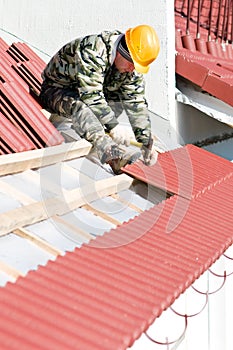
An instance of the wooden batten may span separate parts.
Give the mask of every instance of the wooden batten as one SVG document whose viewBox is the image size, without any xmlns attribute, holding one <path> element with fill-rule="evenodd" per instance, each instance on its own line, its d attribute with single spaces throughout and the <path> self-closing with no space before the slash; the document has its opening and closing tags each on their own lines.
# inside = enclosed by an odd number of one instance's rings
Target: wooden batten
<svg viewBox="0 0 233 350">
<path fill-rule="evenodd" d="M 3 272 L 8 275 L 14 279 L 16 279 L 21 276 L 24 276 L 24 274 L 11 266 L 10 266 L 4 262 L 2 261 L 0 261 L 0 271 Z"/>
<path fill-rule="evenodd" d="M 92 185 L 89 184 L 80 188 L 68 191 L 65 192 L 63 198 L 59 197 L 49 198 L 43 201 L 32 203 L 9 211 L 4 213 L 0 214 L 0 234 L 1 236 L 11 232 L 19 228 L 47 219 L 56 215 L 63 215 L 93 201 L 129 188 L 131 186 L 133 179 L 124 174 L 122 174 L 117 176 L 97 181 L 93 181 Z"/>
<path fill-rule="evenodd" d="M 60 145 L 48 147 L 46 148 L 17 153 L 4 155 L 1 155 L 0 160 L 0 176 L 11 174 L 24 171 L 28 169 L 33 169 L 46 166 L 68 160 L 87 155 L 92 147 L 90 143 L 84 139 L 79 140 L 79 141 L 71 143 L 65 143 Z"/>
<path fill-rule="evenodd" d="M 46 251 L 50 254 L 55 256 L 62 255 L 62 251 L 54 247 L 47 242 L 35 235 L 30 232 L 29 231 L 22 228 L 21 228 L 13 231 L 13 233 L 22 238 L 26 239 L 30 241 L 37 246 Z"/>
</svg>

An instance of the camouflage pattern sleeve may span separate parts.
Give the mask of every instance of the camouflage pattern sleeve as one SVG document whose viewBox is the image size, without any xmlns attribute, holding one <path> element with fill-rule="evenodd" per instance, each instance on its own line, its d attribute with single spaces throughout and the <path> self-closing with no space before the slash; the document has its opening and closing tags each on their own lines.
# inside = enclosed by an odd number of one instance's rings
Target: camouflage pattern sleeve
<svg viewBox="0 0 233 350">
<path fill-rule="evenodd" d="M 108 126 L 109 131 L 113 127 L 118 124 L 117 120 L 111 108 L 108 104 L 105 98 L 103 89 L 104 83 L 105 72 L 110 66 L 108 58 L 108 52 L 104 42 L 100 36 L 89 36 L 82 41 L 80 45 L 80 67 L 77 79 L 79 83 L 78 89 L 81 100 L 90 108 L 100 121 L 102 125 Z"/>
<path fill-rule="evenodd" d="M 128 73 L 126 78 L 123 83 L 121 87 L 122 101 L 124 108 L 127 114 L 131 125 L 135 135 L 136 140 L 143 143 L 145 146 L 149 143 L 151 132 L 151 123 L 148 111 L 148 107 L 147 102 L 145 98 L 145 87 L 143 75 L 139 74 L 134 71 L 133 73 Z"/>
</svg>

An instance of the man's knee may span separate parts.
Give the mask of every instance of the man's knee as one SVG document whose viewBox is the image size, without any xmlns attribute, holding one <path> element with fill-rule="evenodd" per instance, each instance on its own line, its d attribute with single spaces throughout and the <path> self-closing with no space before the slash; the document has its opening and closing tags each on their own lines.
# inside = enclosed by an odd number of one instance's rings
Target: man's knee
<svg viewBox="0 0 233 350">
<path fill-rule="evenodd" d="M 68 88 L 60 88 L 54 87 L 52 86 L 42 85 L 42 87 L 40 95 L 40 99 L 42 103 L 43 107 L 52 113 L 56 113 L 64 117 L 69 117 L 72 115 L 72 111 L 75 101 L 79 101 L 79 97 L 78 92 L 75 91 Z"/>
</svg>

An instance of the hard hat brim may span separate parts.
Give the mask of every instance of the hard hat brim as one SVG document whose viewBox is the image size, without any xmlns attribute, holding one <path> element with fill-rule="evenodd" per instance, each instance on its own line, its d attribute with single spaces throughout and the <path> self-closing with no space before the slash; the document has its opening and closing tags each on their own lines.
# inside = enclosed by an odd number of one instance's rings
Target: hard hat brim
<svg viewBox="0 0 233 350">
<path fill-rule="evenodd" d="M 148 73 L 149 69 L 149 65 L 147 66 L 143 66 L 134 61 L 134 66 L 136 71 L 139 73 L 145 74 Z"/>
</svg>

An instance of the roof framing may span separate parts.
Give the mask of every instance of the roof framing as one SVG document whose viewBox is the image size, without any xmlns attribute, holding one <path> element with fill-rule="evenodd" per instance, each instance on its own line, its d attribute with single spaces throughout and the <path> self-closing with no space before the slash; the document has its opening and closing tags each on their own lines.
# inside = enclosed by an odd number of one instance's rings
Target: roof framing
<svg viewBox="0 0 233 350">
<path fill-rule="evenodd" d="M 120 224 L 120 221 L 115 219 L 102 211 L 91 206 L 91 203 L 96 200 L 113 195 L 117 196 L 119 192 L 128 189 L 131 185 L 134 179 L 124 174 L 118 176 L 114 176 L 96 181 L 78 170 L 69 165 L 69 161 L 81 158 L 88 154 L 91 148 L 91 144 L 83 139 L 78 141 L 54 146 L 47 148 L 28 151 L 14 154 L 4 155 L 0 156 L 0 193 L 17 202 L 21 205 L 6 211 L 3 208 L 0 214 L 0 236 L 5 236 L 8 234 L 14 234 L 34 244 L 54 257 L 62 254 L 64 252 L 43 239 L 29 231 L 28 227 L 33 224 L 49 219 L 68 230 L 70 230 L 85 242 L 95 238 L 95 236 L 74 225 L 63 217 L 62 215 L 69 213 L 76 209 L 81 207 L 115 226 Z M 39 172 L 42 168 L 46 170 L 50 166 L 59 164 L 61 172 L 63 170 L 73 178 L 82 178 L 80 186 L 69 190 L 53 182 L 53 178 L 47 178 Z M 37 200 L 25 192 L 24 188 L 30 188 L 33 184 L 48 193 L 48 197 Z M 3 261 L 0 261 L 0 271 L 14 278 L 18 278 L 24 274 Z M 25 187 L 17 188 L 6 180 L 10 177 L 12 180 L 16 181 L 19 174 Z M 135 205 L 128 204 L 135 211 L 139 212 L 142 210 Z M 122 198 L 123 205 L 127 204 Z"/>
<path fill-rule="evenodd" d="M 187 146 L 188 154 L 193 165 L 194 181 L 192 196 L 188 197 L 178 193 L 138 215 L 133 219 L 123 223 L 85 244 L 80 248 L 61 256 L 53 250 L 55 261 L 49 260 L 45 267 L 39 266 L 37 271 L 32 271 L 24 277 L 18 277 L 15 284 L 8 284 L 0 290 L 2 305 L 0 312 L 1 342 L 6 348 L 10 338 L 14 347 L 8 349 L 21 348 L 30 349 L 31 345 L 36 349 L 58 348 L 64 350 L 71 347 L 75 349 L 127 349 L 152 323 L 166 309 L 202 274 L 220 257 L 233 242 L 232 228 L 233 222 L 232 210 L 233 202 L 233 164 L 194 146 Z M 182 163 L 184 150 L 180 149 L 169 152 L 177 161 Z M 151 168 L 150 178 L 147 177 L 146 167 L 141 164 L 141 170 L 145 171 L 144 181 L 153 183 L 152 174 L 156 172 L 156 167 Z M 13 232 L 34 242 L 34 236 L 27 237 L 27 227 Z M 172 162 L 170 170 L 166 163 L 164 174 L 167 179 L 174 171 Z M 208 167 L 215 169 L 214 176 L 208 177 L 204 170 Z M 168 155 L 164 153 L 159 155 L 159 163 L 163 164 L 162 158 L 166 160 Z M 120 175 L 108 180 L 112 182 L 124 179 Z M 135 168 L 134 164 L 126 167 L 128 173 Z M 189 177 L 181 176 L 180 181 L 189 181 Z M 13 275 L 17 274 L 13 267 L 9 272 Z M 7 271 L 8 266 L 2 266 L 2 271 Z M 185 171 L 185 167 L 178 167 L 179 171 Z M 177 179 L 174 177 L 175 188 Z"/>
</svg>

